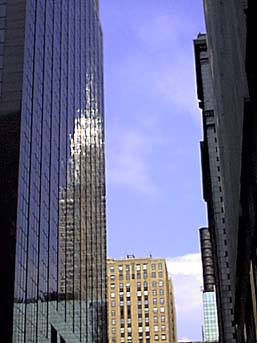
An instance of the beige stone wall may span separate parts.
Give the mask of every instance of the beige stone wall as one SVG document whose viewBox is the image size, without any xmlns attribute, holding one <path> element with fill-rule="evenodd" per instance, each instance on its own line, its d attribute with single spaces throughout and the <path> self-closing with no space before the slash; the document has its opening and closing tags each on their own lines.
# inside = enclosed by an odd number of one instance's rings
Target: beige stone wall
<svg viewBox="0 0 257 343">
<path fill-rule="evenodd" d="M 168 276 L 165 259 L 141 258 L 143 259 L 132 258 L 128 258 L 123 260 L 118 260 L 108 259 L 107 264 L 108 288 L 108 319 L 109 343 L 146 343 L 151 342 L 176 343 L 176 325 L 175 308 L 172 284 Z"/>
</svg>

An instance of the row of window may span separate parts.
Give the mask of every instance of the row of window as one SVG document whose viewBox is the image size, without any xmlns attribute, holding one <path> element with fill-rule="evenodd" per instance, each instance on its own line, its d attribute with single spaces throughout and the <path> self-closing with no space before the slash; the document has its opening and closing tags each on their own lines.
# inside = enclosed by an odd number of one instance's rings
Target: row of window
<svg viewBox="0 0 257 343">
<path fill-rule="evenodd" d="M 159 336 L 160 335 L 155 335 L 154 337 L 154 341 L 160 341 L 158 340 L 165 341 L 166 339 L 166 334 L 162 334 Z M 122 333 L 120 334 L 121 338 L 121 342 L 125 342 L 125 337 L 124 333 Z M 128 338 L 127 336 L 128 342 L 132 342 L 132 338 L 131 333 L 128 333 Z M 143 336 L 140 336 L 139 334 L 139 343 L 143 343 Z M 146 337 L 146 343 L 150 343 L 150 336 Z M 116 337 L 112 337 L 112 342 L 115 343 L 117 342 Z M 117 332 L 113 332 L 114 335 Z"/>
<path fill-rule="evenodd" d="M 128 265 L 122 266 L 124 265 L 119 265 L 118 267 L 118 271 L 121 272 L 126 271 L 124 272 L 129 272 L 132 270 L 134 270 L 134 266 Z M 148 268 L 148 264 L 136 264 L 136 271 L 142 271 L 140 270 L 146 271 Z M 155 263 L 151 264 L 151 270 L 157 270 L 155 269 L 162 270 L 163 268 L 163 263 L 153 264 Z M 114 273 L 115 271 L 115 266 L 111 266 L 109 269 L 110 273 Z"/>
<path fill-rule="evenodd" d="M 111 304 L 110 302 L 112 308 L 115 307 L 116 307 L 116 302 L 114 299 L 112 302 L 111 300 Z M 145 312 L 149 311 L 148 304 L 147 303 L 147 307 L 146 305 L 144 309 Z M 153 310 L 154 313 L 157 313 L 158 312 L 158 308 L 156 307 L 154 307 Z M 161 313 L 165 311 L 165 308 L 164 307 L 160 307 L 160 311 Z M 140 307 L 138 307 L 138 313 L 142 313 L 142 308 Z M 124 301 L 120 302 L 119 307 L 120 305 L 123 309 L 124 305 L 124 302 L 122 302 Z M 130 304 L 127 305 L 130 306 Z M 157 306 L 157 303 L 156 304 Z"/>
<path fill-rule="evenodd" d="M 152 281 L 152 286 L 153 288 L 162 287 L 164 286 L 164 281 L 162 280 L 158 281 L 160 282 L 154 281 Z M 144 281 L 142 285 L 141 282 L 137 282 L 137 290 L 141 290 L 141 288 L 144 288 L 146 290 L 147 287 L 148 289 L 148 282 L 146 281 Z M 129 292 L 131 287 L 130 283 L 126 283 L 125 287 L 123 283 L 120 283 L 119 286 L 120 291 L 123 291 L 124 288 L 126 288 L 126 291 Z M 111 283 L 110 286 L 111 289 L 115 289 L 116 286 L 115 283 Z"/>
<path fill-rule="evenodd" d="M 150 332 L 150 328 L 151 327 L 147 326 L 142 327 L 142 323 L 139 323 L 138 330 L 139 333 L 142 333 L 144 328 L 145 333 L 146 332 Z M 154 325 L 154 332 L 159 332 L 159 330 L 163 332 L 166 331 L 166 326 L 161 324 L 160 329 L 158 325 Z M 112 334 L 115 334 L 116 332 L 116 327 L 112 327 L 112 331 L 111 329 Z M 120 333 L 124 333 L 125 332 L 125 328 L 123 327 L 120 328 Z M 132 328 L 130 327 L 128 327 L 127 330 L 128 333 L 130 333 L 132 332 Z M 112 320 L 112 324 L 113 322 L 115 326 L 115 320 Z"/>
<path fill-rule="evenodd" d="M 142 279 L 148 279 L 148 277 L 155 278 L 160 277 L 158 278 L 162 278 L 163 277 L 163 273 L 162 271 L 156 272 L 151 272 L 151 274 L 148 274 L 147 271 L 144 271 L 142 275 L 140 274 L 142 273 L 138 272 L 135 274 L 129 275 L 131 274 L 126 274 L 125 277 L 126 280 L 135 279 L 135 278 L 138 279 L 144 278 Z M 119 280 L 124 280 L 124 276 L 123 274 L 119 274 L 118 277 Z M 115 275 L 113 274 L 111 275 L 110 276 L 110 280 L 113 281 L 116 279 Z"/>
<path fill-rule="evenodd" d="M 140 297 L 144 294 L 145 297 L 148 296 L 148 292 L 147 290 L 143 292 L 139 291 L 137 291 L 137 296 Z M 157 296 L 158 294 L 158 290 L 153 288 L 152 293 L 153 296 Z M 111 292 L 110 295 L 111 298 L 115 298 L 116 297 L 116 293 L 115 292 Z M 163 288 L 159 290 L 159 295 L 164 295 L 164 290 Z M 126 297 L 129 298 L 131 297 L 131 293 L 127 291 L 126 293 Z M 119 294 L 120 298 L 124 296 L 124 292 L 122 291 L 120 291 Z"/>
<path fill-rule="evenodd" d="M 111 310 L 111 317 L 114 318 L 116 317 L 116 312 L 115 310 Z M 161 315 L 160 318 L 161 323 L 166 321 L 165 315 Z M 158 321 L 159 316 L 158 318 L 158 316 L 154 316 L 153 319 L 154 323 L 157 323 Z M 120 321 L 121 324 L 125 324 L 125 319 L 124 318 L 120 319 Z M 131 324 L 132 323 L 131 318 L 128 318 L 127 321 L 128 324 Z M 145 318 L 148 318 L 149 316 L 149 314 L 147 313 L 145 313 Z M 154 313 L 158 312 L 158 310 L 156 311 L 154 307 Z M 163 310 L 160 312 L 164 312 L 164 310 Z M 114 320 L 115 322 L 115 319 L 111 319 Z"/>
</svg>

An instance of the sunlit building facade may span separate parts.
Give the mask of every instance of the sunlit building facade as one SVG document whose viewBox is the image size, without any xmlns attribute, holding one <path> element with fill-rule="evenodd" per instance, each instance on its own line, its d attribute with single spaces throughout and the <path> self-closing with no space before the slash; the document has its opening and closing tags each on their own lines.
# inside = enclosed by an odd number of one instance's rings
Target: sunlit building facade
<svg viewBox="0 0 257 343">
<path fill-rule="evenodd" d="M 173 343 L 177 343 L 176 319 L 174 294 L 171 280 L 168 276 L 166 262 L 164 259 L 145 258 L 136 258 L 129 255 L 127 259 L 120 260 L 108 259 L 107 262 L 108 287 L 108 334 L 110 343 L 148 343 L 152 342 Z"/>
<path fill-rule="evenodd" d="M 2 234 L 0 246 L 1 305 L 0 310 L 1 341 L 18 343 L 33 342 L 90 343 L 107 341 L 106 272 L 106 237 L 103 84 L 102 35 L 99 17 L 99 3 L 94 0 L 54 1 L 36 0 L 0 0 L 0 212 Z"/>
</svg>

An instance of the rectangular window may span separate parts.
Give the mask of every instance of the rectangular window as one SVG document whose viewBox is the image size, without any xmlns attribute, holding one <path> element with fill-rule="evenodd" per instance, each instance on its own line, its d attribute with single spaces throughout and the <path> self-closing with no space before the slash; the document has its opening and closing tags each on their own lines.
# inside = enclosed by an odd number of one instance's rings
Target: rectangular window
<svg viewBox="0 0 257 343">
<path fill-rule="evenodd" d="M 4 29 L 0 29 L 0 43 L 3 43 L 4 42 L 5 34 L 5 30 Z"/>
<path fill-rule="evenodd" d="M 5 28 L 5 18 L 0 18 L 0 29 L 1 29 Z"/>
<path fill-rule="evenodd" d="M 57 331 L 51 324 L 51 343 L 57 343 Z"/>
<path fill-rule="evenodd" d="M 2 4 L 4 5 L 0 5 L 0 17 L 2 17 L 6 16 L 6 4 Z"/>
</svg>

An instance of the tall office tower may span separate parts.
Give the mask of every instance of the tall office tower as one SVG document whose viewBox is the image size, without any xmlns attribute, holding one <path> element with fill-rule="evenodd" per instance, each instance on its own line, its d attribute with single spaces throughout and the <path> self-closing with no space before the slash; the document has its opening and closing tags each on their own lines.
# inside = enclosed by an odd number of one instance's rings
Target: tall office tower
<svg viewBox="0 0 257 343">
<path fill-rule="evenodd" d="M 27 342 L 68 342 L 107 343 L 107 317 L 105 186 L 102 37 L 97 0 L 0 0 L 0 220 L 1 226 L 0 255 L 0 342 Z"/>
<path fill-rule="evenodd" d="M 256 88 L 257 80 L 255 51 L 257 42 L 256 18 L 257 14 L 256 1 L 241 1 L 223 0 L 218 2 L 210 0 L 204 0 L 207 31 L 207 45 L 200 35 L 195 43 L 198 92 L 198 96 L 203 113 L 204 129 L 204 141 L 202 145 L 202 157 L 204 192 L 204 196 L 208 206 L 208 216 L 213 250 L 215 278 L 217 297 L 220 341 L 224 343 L 243 342 L 256 342 L 256 223 L 256 186 L 257 172 L 256 168 L 257 146 L 256 140 L 257 114 Z"/>
<path fill-rule="evenodd" d="M 216 298 L 215 285 L 214 270 L 214 264 L 212 251 L 212 247 L 209 229 L 207 228 L 200 228 L 200 236 L 201 254 L 203 270 L 203 284 L 204 282 L 203 291 L 203 303 L 204 325 L 204 342 L 219 342 L 218 323 L 217 313 Z"/>
<path fill-rule="evenodd" d="M 212 272 L 214 268 L 216 290 L 217 294 L 217 307 L 219 319 L 219 331 L 221 342 L 223 338 L 222 326 L 224 322 L 226 327 L 226 333 L 230 339 L 233 339 L 233 317 L 231 300 L 232 298 L 228 259 L 228 253 L 227 236 L 225 228 L 224 196 L 223 191 L 223 180 L 221 172 L 219 137 L 217 133 L 218 127 L 216 114 L 214 110 L 214 104 L 213 87 L 211 77 L 211 72 L 208 53 L 207 50 L 206 35 L 200 34 L 194 42 L 196 63 L 198 97 L 200 101 L 199 105 L 202 110 L 203 128 L 203 140 L 201 144 L 202 171 L 203 181 L 203 195 L 207 205 L 210 239 L 212 246 L 212 254 L 214 265 L 211 271 L 210 282 L 206 283 L 206 277 L 204 278 L 205 284 L 209 290 L 214 281 L 212 277 Z M 203 264 L 203 269 L 205 277 L 206 270 Z M 230 328 L 230 332 L 228 335 L 228 328 Z"/>
<path fill-rule="evenodd" d="M 135 343 L 147 343 L 159 341 L 166 343 L 173 343 L 177 342 L 176 331 L 176 322 L 174 296 L 172 286 L 172 282 L 167 273 L 166 261 L 164 259 L 142 258 L 137 258 L 128 255 L 127 259 L 120 260 L 108 259 L 107 264 L 108 294 L 108 315 L 109 343 L 120 343 L 124 342 Z"/>
</svg>

